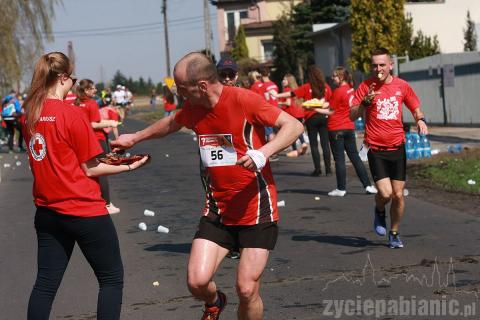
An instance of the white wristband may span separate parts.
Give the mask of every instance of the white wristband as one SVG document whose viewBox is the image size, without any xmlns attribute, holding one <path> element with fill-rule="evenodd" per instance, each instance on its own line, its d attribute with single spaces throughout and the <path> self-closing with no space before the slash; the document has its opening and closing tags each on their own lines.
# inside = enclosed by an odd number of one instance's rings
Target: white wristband
<svg viewBox="0 0 480 320">
<path fill-rule="evenodd" d="M 264 154 L 260 151 L 256 150 L 249 150 L 245 153 L 252 159 L 256 166 L 259 171 L 263 169 L 266 164 L 266 158 Z"/>
</svg>

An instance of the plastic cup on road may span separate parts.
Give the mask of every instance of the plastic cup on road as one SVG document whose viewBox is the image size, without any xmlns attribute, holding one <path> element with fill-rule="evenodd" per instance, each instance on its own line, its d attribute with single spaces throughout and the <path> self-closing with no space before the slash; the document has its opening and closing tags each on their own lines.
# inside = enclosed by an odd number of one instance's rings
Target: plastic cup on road
<svg viewBox="0 0 480 320">
<path fill-rule="evenodd" d="M 152 210 L 145 209 L 144 214 L 146 216 L 155 216 L 155 212 L 151 211 Z"/>
<path fill-rule="evenodd" d="M 157 232 L 162 233 L 169 233 L 169 228 L 165 227 L 161 225 L 159 225 L 157 229 Z"/>
<path fill-rule="evenodd" d="M 283 200 L 277 202 L 277 207 L 285 207 L 285 201 Z"/>
<path fill-rule="evenodd" d="M 147 226 L 146 223 L 142 222 L 141 221 L 138 225 L 138 228 L 142 230 L 142 231 L 146 231 L 147 230 Z"/>
</svg>

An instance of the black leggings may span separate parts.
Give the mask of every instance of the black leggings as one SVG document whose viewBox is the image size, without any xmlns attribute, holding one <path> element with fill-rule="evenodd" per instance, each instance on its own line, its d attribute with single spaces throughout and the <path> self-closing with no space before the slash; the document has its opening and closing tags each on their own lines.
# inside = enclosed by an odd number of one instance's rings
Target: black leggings
<svg viewBox="0 0 480 320">
<path fill-rule="evenodd" d="M 110 196 L 109 185 L 108 177 L 106 176 L 101 176 L 98 178 L 99 182 L 101 191 L 101 195 L 104 200 L 105 200 L 107 205 L 111 202 Z M 98 140 L 102 148 L 103 151 L 104 152 L 97 157 L 100 158 L 107 156 L 105 155 L 110 152 L 110 150 L 108 142 L 108 138 L 107 136 L 107 140 Z"/>
<path fill-rule="evenodd" d="M 99 285 L 97 308 L 97 319 L 107 320 L 116 320 L 120 318 L 122 299 L 124 273 L 116 230 L 109 215 L 105 215 L 86 218 L 63 215 L 43 207 L 38 207 L 35 217 L 35 226 L 38 243 L 38 263 L 37 278 L 29 299 L 27 320 L 48 320 L 54 298 L 59 287 L 73 250 L 75 243 L 77 243 L 94 272 L 97 278 Z"/>
<path fill-rule="evenodd" d="M 329 142 L 329 138 L 327 126 L 327 117 L 323 115 L 317 113 L 305 121 L 310 144 L 311 152 L 315 170 L 321 173 L 320 160 L 320 155 L 318 147 L 318 135 L 320 135 L 320 141 L 322 149 L 325 168 L 325 173 L 331 173 L 331 154 Z"/>
</svg>

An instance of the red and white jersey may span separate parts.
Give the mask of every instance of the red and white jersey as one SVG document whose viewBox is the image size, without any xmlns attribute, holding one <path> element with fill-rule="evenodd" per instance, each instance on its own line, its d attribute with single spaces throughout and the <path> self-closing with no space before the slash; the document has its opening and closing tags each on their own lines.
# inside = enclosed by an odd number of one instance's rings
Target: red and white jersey
<svg viewBox="0 0 480 320">
<path fill-rule="evenodd" d="M 77 97 L 76 94 L 71 91 L 70 90 L 67 94 L 67 95 L 64 100 L 65 103 L 72 105 L 75 103 Z"/>
<path fill-rule="evenodd" d="M 352 101 L 352 106 L 359 105 L 364 97 L 367 93 L 371 84 L 375 83 L 375 91 L 379 93 L 374 99 L 371 105 L 366 108 L 365 131 L 365 140 L 369 145 L 384 147 L 395 147 L 400 145 L 405 142 L 405 137 L 402 118 L 403 102 L 412 113 L 416 108 L 420 107 L 420 100 L 407 82 L 397 77 L 393 77 L 392 81 L 388 84 L 379 82 L 375 79 L 370 79 L 363 81 L 355 92 L 354 98 Z"/>
<path fill-rule="evenodd" d="M 276 97 L 272 94 L 278 94 L 279 90 L 277 85 L 273 82 L 272 81 L 268 81 L 263 83 L 264 96 L 267 101 L 268 102 L 272 105 L 274 106 L 278 106 L 278 101 Z"/>
<path fill-rule="evenodd" d="M 301 86 L 294 90 L 294 93 L 296 97 L 301 98 L 306 101 L 312 99 L 313 97 L 310 83 L 305 83 L 305 84 Z M 332 93 L 332 91 L 329 85 L 325 83 L 325 88 L 324 97 L 325 101 L 329 101 L 331 97 Z M 316 111 L 312 110 L 304 110 L 305 117 L 305 121 L 306 120 L 310 118 L 316 114 L 318 114 Z"/>
<path fill-rule="evenodd" d="M 222 93 L 217 104 L 210 110 L 200 106 L 193 106 L 187 102 L 184 106 L 175 116 L 175 121 L 180 124 L 195 131 L 197 135 L 202 163 L 206 170 L 207 191 L 204 215 L 209 216 L 220 215 L 222 223 L 226 225 L 253 225 L 278 220 L 277 201 L 277 193 L 271 169 L 268 163 L 260 172 L 252 172 L 236 164 L 236 161 L 245 155 L 247 150 L 258 149 L 265 144 L 265 126 L 273 127 L 281 111 L 279 108 L 270 105 L 260 96 L 242 88 L 224 86 Z"/>
<path fill-rule="evenodd" d="M 265 98 L 264 93 L 264 86 L 262 82 L 260 81 L 255 81 L 250 88 L 250 90 L 260 95 L 264 98 Z"/>
<path fill-rule="evenodd" d="M 333 91 L 332 96 L 329 102 L 330 104 L 330 108 L 335 112 L 329 116 L 328 120 L 327 127 L 329 131 L 344 130 L 350 130 L 355 129 L 354 122 L 350 120 L 350 104 L 353 98 L 354 93 L 354 89 L 348 84 L 342 84 L 337 88 Z"/>
<path fill-rule="evenodd" d="M 100 122 L 101 120 L 98 103 L 94 100 L 93 99 L 90 99 L 83 101 L 78 105 L 75 106 L 77 106 L 82 110 L 87 119 L 90 123 L 95 122 Z M 95 134 L 98 140 L 106 140 L 106 138 L 103 132 L 103 129 L 94 129 Z"/>
<path fill-rule="evenodd" d="M 298 104 L 295 97 L 291 97 L 290 100 L 290 105 L 286 106 L 283 110 L 292 116 L 298 119 L 304 118 L 304 112 L 303 108 L 299 105 Z M 290 87 L 285 87 L 283 92 L 290 92 L 292 91 Z M 281 101 L 285 101 L 289 98 L 282 98 L 278 99 Z"/>
<path fill-rule="evenodd" d="M 24 129 L 24 137 L 28 150 L 29 162 L 34 178 L 33 190 L 34 202 L 36 206 L 46 207 L 59 213 L 76 216 L 88 217 L 108 214 L 100 192 L 100 187 L 97 179 L 87 177 L 80 165 L 102 153 L 102 149 L 95 135 L 91 126 L 78 108 L 67 104 L 62 101 L 53 99 L 47 99 L 44 104 L 34 134 Z"/>
</svg>

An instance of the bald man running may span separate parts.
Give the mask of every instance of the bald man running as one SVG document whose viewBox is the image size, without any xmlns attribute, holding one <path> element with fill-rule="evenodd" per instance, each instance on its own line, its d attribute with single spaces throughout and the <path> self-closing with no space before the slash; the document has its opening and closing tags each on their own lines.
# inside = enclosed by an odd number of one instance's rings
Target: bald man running
<svg viewBox="0 0 480 320">
<path fill-rule="evenodd" d="M 188 288 L 195 297 L 205 302 L 205 310 L 201 319 L 217 320 L 226 304 L 226 295 L 218 290 L 213 278 L 220 264 L 230 250 L 239 247 L 242 254 L 238 265 L 236 285 L 239 299 L 238 319 L 263 319 L 263 303 L 259 293 L 260 279 L 267 262 L 270 250 L 274 249 L 278 232 L 277 192 L 268 160 L 269 156 L 289 146 L 304 129 L 300 122 L 281 110 L 270 105 L 260 96 L 242 88 L 225 86 L 219 82 L 214 64 L 201 53 L 190 53 L 181 59 L 174 68 L 174 77 L 179 94 L 188 99 L 187 103 L 176 115 L 163 118 L 145 129 L 134 134 L 127 134 L 112 142 L 113 147 L 128 148 L 143 140 L 162 137 L 177 131 L 183 126 L 194 130 L 198 137 L 201 160 L 206 169 L 207 189 L 205 208 L 193 241 L 188 266 Z M 278 133 L 272 141 L 265 143 L 264 126 L 278 127 Z"/>
</svg>

